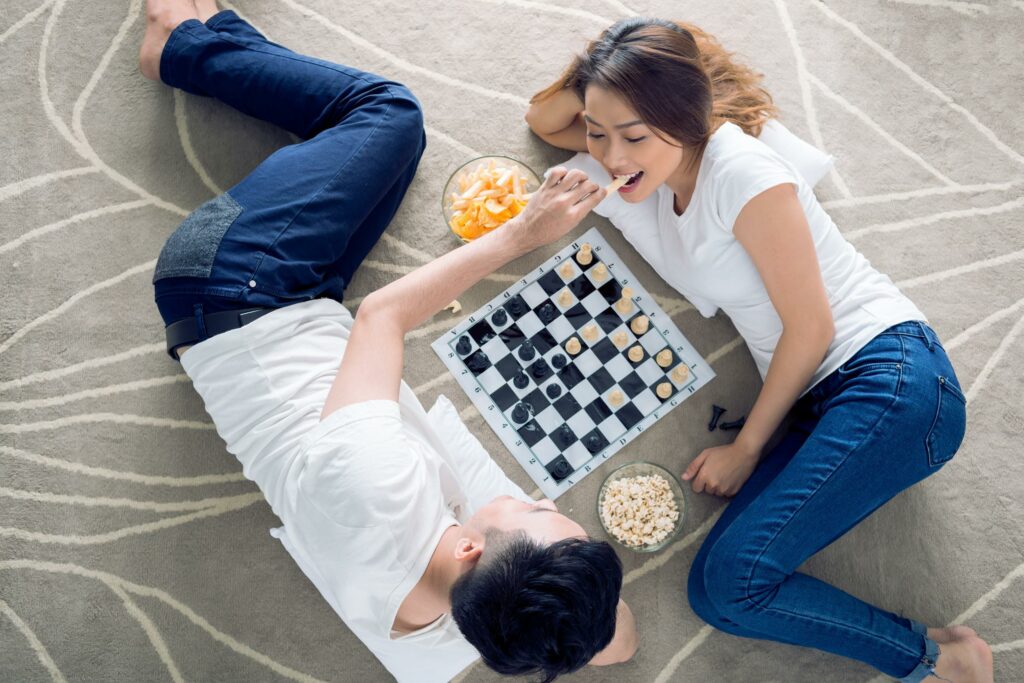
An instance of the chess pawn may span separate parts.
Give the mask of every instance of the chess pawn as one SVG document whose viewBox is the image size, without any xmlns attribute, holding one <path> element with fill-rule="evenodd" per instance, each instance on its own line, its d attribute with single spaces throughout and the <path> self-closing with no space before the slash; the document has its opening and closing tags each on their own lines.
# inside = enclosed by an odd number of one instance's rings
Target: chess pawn
<svg viewBox="0 0 1024 683">
<path fill-rule="evenodd" d="M 574 276 L 575 272 L 574 266 L 573 266 L 571 261 L 566 261 L 559 269 L 560 274 L 563 279 L 568 280 Z"/>
<path fill-rule="evenodd" d="M 592 248 L 589 243 L 584 243 L 581 247 L 576 256 L 576 259 L 579 264 L 584 266 L 588 265 L 593 261 Z"/>
<path fill-rule="evenodd" d="M 608 271 L 606 265 L 603 263 L 597 263 L 590 272 L 594 280 L 601 282 L 606 279 L 608 275 Z"/>
<path fill-rule="evenodd" d="M 615 304 L 616 309 L 621 313 L 625 315 L 632 311 L 633 305 L 631 298 L 633 294 L 633 290 L 629 287 L 624 287 L 621 293 L 621 297 Z"/>
<path fill-rule="evenodd" d="M 687 380 L 689 373 L 689 368 L 684 364 L 680 364 L 674 368 L 671 374 L 672 379 L 678 383 L 683 383 Z"/>
</svg>

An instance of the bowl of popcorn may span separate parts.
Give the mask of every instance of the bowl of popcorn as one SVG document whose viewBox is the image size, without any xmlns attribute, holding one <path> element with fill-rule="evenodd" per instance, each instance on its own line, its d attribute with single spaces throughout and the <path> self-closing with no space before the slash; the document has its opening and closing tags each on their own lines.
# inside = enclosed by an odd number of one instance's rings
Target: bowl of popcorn
<svg viewBox="0 0 1024 683">
<path fill-rule="evenodd" d="M 485 156 L 473 159 L 460 166 L 450 177 L 445 187 L 442 198 L 442 209 L 445 220 L 454 235 L 464 242 L 469 242 L 493 230 L 523 211 L 532 194 L 540 185 L 540 180 L 534 171 L 524 164 L 512 158 L 503 156 Z"/>
<path fill-rule="evenodd" d="M 608 475 L 600 489 L 597 505 L 599 518 L 604 529 L 613 540 L 627 549 L 637 552 L 654 552 L 670 544 L 683 526 L 685 503 L 682 490 L 675 477 L 664 468 L 651 463 L 635 462 L 618 468 Z"/>
</svg>

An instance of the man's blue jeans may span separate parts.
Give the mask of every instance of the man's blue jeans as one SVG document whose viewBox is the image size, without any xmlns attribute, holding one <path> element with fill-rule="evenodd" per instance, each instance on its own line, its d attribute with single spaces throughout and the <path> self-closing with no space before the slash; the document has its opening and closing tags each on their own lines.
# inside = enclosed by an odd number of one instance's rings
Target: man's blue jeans
<svg viewBox="0 0 1024 683">
<path fill-rule="evenodd" d="M 160 256 L 154 277 L 156 303 L 166 324 L 201 313 L 257 307 L 280 307 L 322 296 L 340 300 L 355 271 L 391 221 L 413 177 L 426 145 L 421 108 L 413 94 L 400 84 L 351 68 L 301 55 L 269 41 L 232 11 L 223 11 L 204 24 L 194 19 L 183 22 L 172 32 L 161 56 L 160 77 L 166 84 L 196 95 L 215 97 L 246 114 L 276 124 L 303 140 L 277 150 L 236 186 L 195 210 L 169 238 Z"/>
<path fill-rule="evenodd" d="M 907 322 L 887 329 L 804 396 L 795 407 L 795 423 L 781 442 L 767 454 L 722 515 L 697 554 L 689 576 L 688 591 L 691 606 L 707 623 L 734 635 L 812 647 L 866 662 L 887 674 L 914 683 L 928 676 L 935 664 L 939 651 L 921 624 L 874 607 L 826 583 L 795 571 L 805 560 L 838 538 L 899 492 L 941 468 L 954 455 L 964 436 L 966 420 L 965 400 L 951 364 L 934 331 L 922 322 Z"/>
</svg>

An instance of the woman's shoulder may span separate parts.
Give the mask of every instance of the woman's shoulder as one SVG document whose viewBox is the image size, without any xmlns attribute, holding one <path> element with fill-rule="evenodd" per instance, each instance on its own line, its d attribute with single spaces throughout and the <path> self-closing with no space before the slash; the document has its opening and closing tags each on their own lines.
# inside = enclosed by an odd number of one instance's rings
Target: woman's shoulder
<svg viewBox="0 0 1024 683">
<path fill-rule="evenodd" d="M 730 122 L 725 122 L 712 134 L 705 152 L 707 158 L 719 163 L 732 162 L 744 158 L 762 158 L 782 160 L 780 156 L 770 147 L 758 138 L 748 134 L 735 124 Z"/>
</svg>

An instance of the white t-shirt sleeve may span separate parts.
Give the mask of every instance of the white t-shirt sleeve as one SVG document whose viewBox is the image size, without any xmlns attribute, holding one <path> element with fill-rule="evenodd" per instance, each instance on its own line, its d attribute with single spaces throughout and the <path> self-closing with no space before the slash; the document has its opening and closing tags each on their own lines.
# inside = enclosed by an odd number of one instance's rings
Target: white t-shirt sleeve
<svg viewBox="0 0 1024 683">
<path fill-rule="evenodd" d="M 773 187 L 784 184 L 800 185 L 798 179 L 793 170 L 772 151 L 762 146 L 747 146 L 743 150 L 737 151 L 722 159 L 717 163 L 714 177 L 711 183 L 714 206 L 722 228 L 732 234 L 737 217 L 748 202 L 756 196 Z"/>
<path fill-rule="evenodd" d="M 305 453 L 305 461 L 299 484 L 300 494 L 313 503 L 322 514 L 336 524 L 352 527 L 377 526 L 383 520 L 402 520 L 432 507 L 422 497 L 432 495 L 439 496 L 437 477 L 404 434 L 398 402 L 386 400 L 371 400 L 341 408 L 320 422 L 311 433 Z"/>
<path fill-rule="evenodd" d="M 604 188 L 613 180 L 607 172 L 592 156 L 585 152 L 579 152 L 573 157 L 560 164 L 556 164 L 569 170 L 576 169 L 582 170 L 587 174 L 588 178 Z M 618 207 L 624 203 L 617 193 L 605 198 L 605 199 L 592 210 L 603 217 L 612 219 Z M 547 176 L 549 169 L 543 175 Z"/>
<path fill-rule="evenodd" d="M 465 426 L 451 402 L 442 394 L 428 413 L 437 430 L 445 439 L 459 477 L 466 483 L 464 493 L 474 512 L 499 496 L 509 495 L 525 502 L 532 502 L 531 498 L 516 484 L 506 476 L 504 472 L 494 461 L 479 441 Z"/>
</svg>

